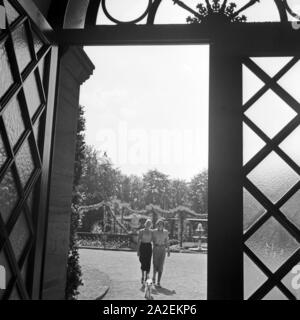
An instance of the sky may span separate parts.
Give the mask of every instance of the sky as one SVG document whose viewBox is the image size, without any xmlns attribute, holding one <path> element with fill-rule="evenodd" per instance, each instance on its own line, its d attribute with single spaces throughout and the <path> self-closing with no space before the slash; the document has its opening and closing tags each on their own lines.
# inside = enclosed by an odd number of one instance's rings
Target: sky
<svg viewBox="0 0 300 320">
<path fill-rule="evenodd" d="M 86 143 L 92 145 L 98 150 L 105 151 L 112 160 L 114 164 L 127 174 L 135 174 L 140 175 L 151 169 L 155 168 L 169 175 L 173 178 L 189 179 L 207 166 L 208 148 L 208 114 L 209 46 L 150 46 L 120 47 L 96 47 L 84 48 L 96 67 L 93 76 L 83 86 L 81 90 L 81 104 L 85 106 L 86 124 Z"/>
<path fill-rule="evenodd" d="M 93 76 L 82 86 L 80 103 L 85 106 L 86 126 L 86 142 L 102 152 L 106 152 L 114 164 L 125 173 L 141 175 L 150 169 L 157 169 L 175 178 L 188 180 L 208 166 L 208 138 L 209 46 L 192 45 L 194 46 L 176 46 L 86 47 L 85 50 L 96 67 Z M 106 5 L 110 13 L 120 20 L 130 20 L 142 13 L 148 0 L 128 0 L 120 2 L 119 0 L 109 0 Z M 246 12 L 249 21 L 278 21 L 279 17 L 273 0 L 262 0 Z M 184 23 L 188 13 L 177 6 L 170 0 L 164 0 L 157 15 L 156 23 Z M 194 8 L 200 0 L 185 0 L 184 2 Z M 98 16 L 98 23 L 109 24 L 100 12 Z M 296 0 L 289 0 L 290 7 L 297 9 Z M 246 0 L 238 0 L 238 8 L 249 2 Z"/>
</svg>

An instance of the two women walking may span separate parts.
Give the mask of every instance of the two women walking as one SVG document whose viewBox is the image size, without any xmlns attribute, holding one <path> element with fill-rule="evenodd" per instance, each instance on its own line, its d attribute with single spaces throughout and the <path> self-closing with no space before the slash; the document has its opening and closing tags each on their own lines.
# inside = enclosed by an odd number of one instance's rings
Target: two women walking
<svg viewBox="0 0 300 320">
<path fill-rule="evenodd" d="M 147 220 L 145 224 L 145 228 L 140 231 L 138 237 L 138 243 L 137 252 L 141 265 L 142 276 L 141 283 L 143 284 L 149 277 L 152 255 L 153 257 L 153 283 L 160 287 L 160 283 L 163 271 L 166 253 L 168 252 L 168 256 L 170 256 L 168 231 L 164 229 L 164 220 L 158 220 L 156 224 L 157 229 L 151 230 L 152 224 L 151 220 Z M 157 283 L 156 281 L 156 277 L 158 274 Z"/>
</svg>

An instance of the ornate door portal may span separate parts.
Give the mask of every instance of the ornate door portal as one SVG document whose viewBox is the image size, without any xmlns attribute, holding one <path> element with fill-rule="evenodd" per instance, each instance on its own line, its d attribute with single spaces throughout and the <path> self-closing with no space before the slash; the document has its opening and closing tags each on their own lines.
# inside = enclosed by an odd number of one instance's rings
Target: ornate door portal
<svg viewBox="0 0 300 320">
<path fill-rule="evenodd" d="M 45 15 L 55 29 L 43 35 L 22 10 L 25 0 L 6 2 L 8 28 L 0 33 L 0 96 L 0 191 L 0 259 L 0 263 L 8 269 L 9 287 L 3 298 L 32 298 L 36 281 L 44 267 L 41 257 L 42 247 L 37 245 L 42 237 L 39 232 L 48 211 L 46 183 L 49 166 L 51 139 L 45 132 L 51 132 L 53 104 L 49 98 L 49 78 L 55 67 L 49 68 L 56 51 L 50 44 L 65 48 L 69 46 L 200 44 L 210 44 L 209 185 L 208 254 L 208 299 L 299 299 L 299 293 L 293 286 L 293 270 L 300 262 L 300 147 L 300 98 L 298 86 L 300 75 L 300 30 L 292 0 L 249 1 L 245 0 L 237 1 L 237 5 L 217 0 L 200 0 L 192 5 L 192 1 L 162 0 L 139 1 L 138 17 L 128 17 L 126 9 L 130 12 L 133 7 L 122 2 L 121 10 L 115 12 L 119 2 L 111 0 L 53 1 Z M 178 20 L 170 19 L 173 11 L 166 4 L 171 3 L 178 12 Z M 167 9 L 171 11 L 169 15 L 161 14 Z M 35 1 L 37 5 L 43 1 Z"/>
<path fill-rule="evenodd" d="M 82 8 L 82 15 L 76 24 L 70 13 L 72 6 L 66 7 L 65 25 L 56 36 L 59 42 L 77 45 L 146 44 L 210 44 L 210 107 L 209 170 L 208 299 L 298 299 L 299 295 L 292 286 L 292 270 L 300 261 L 300 208 L 299 188 L 300 170 L 299 125 L 300 99 L 298 87 L 300 75 L 299 59 L 300 37 L 295 7 L 293 1 L 263 1 L 239 1 L 235 4 L 224 1 L 200 1 L 196 8 L 191 6 L 191 1 L 172 1 L 174 6 L 186 12 L 188 25 L 161 25 L 172 20 L 162 21 L 162 12 L 166 7 L 166 2 L 159 0 L 149 1 L 145 11 L 140 10 L 141 16 L 130 19 L 113 5 L 113 0 L 88 2 Z"/>
</svg>

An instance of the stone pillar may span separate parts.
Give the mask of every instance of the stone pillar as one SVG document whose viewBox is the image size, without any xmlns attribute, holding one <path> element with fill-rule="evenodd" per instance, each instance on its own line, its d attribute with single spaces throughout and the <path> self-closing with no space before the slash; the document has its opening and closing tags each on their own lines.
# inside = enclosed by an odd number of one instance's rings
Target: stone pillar
<svg viewBox="0 0 300 320">
<path fill-rule="evenodd" d="M 70 221 L 73 177 L 74 167 L 78 112 L 80 85 L 89 78 L 94 68 L 92 63 L 81 47 L 69 47 L 61 56 L 59 63 L 55 124 L 53 143 L 51 174 L 50 182 L 49 207 L 44 263 L 42 286 L 42 299 L 65 299 L 66 274 L 69 242 Z"/>
</svg>

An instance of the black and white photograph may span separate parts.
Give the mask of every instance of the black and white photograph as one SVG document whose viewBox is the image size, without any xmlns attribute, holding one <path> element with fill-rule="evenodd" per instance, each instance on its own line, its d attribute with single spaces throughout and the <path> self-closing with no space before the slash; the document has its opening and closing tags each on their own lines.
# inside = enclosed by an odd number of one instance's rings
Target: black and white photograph
<svg viewBox="0 0 300 320">
<path fill-rule="evenodd" d="M 252 300 L 300 300 L 300 0 L 0 0 L 0 307 L 3 300 L 65 300 L 77 304 L 92 300 L 104 309 L 97 315 L 109 319 L 122 315 L 132 318 L 142 314 L 200 315 L 198 303 L 213 300 L 241 301 Z M 139 309 L 139 303 L 147 303 L 148 310 Z M 158 306 L 164 302 L 164 312 Z"/>
</svg>

